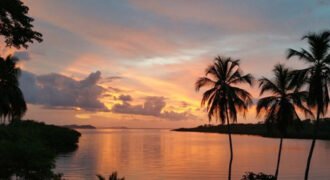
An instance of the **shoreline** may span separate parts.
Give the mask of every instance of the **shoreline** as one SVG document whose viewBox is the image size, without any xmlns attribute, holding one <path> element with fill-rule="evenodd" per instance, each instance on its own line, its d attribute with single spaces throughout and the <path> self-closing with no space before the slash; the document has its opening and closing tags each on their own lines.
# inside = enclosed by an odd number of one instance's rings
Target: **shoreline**
<svg viewBox="0 0 330 180">
<path fill-rule="evenodd" d="M 268 129 L 265 124 L 231 124 L 231 130 L 233 135 L 247 135 L 264 137 L 269 138 L 279 138 L 282 136 L 276 128 Z M 298 139 L 313 140 L 313 124 L 304 124 L 298 128 L 289 128 L 286 135 L 282 138 L 287 139 Z M 170 131 L 185 132 L 191 132 L 210 133 L 227 134 L 227 125 L 201 125 L 201 126 L 190 128 L 181 128 L 173 129 Z M 318 140 L 330 140 L 330 131 L 328 131 L 329 126 L 323 126 L 324 128 L 319 131 L 317 137 Z"/>
<path fill-rule="evenodd" d="M 55 162 L 59 155 L 69 153 L 75 151 L 78 147 L 79 139 L 81 135 L 78 131 L 60 126 L 50 125 L 40 122 L 29 120 L 23 120 L 19 121 L 16 121 L 9 124 L 0 124 L 0 160 L 1 164 L 0 173 L 0 179 L 9 179 L 14 176 L 18 176 L 24 179 L 60 179 L 63 175 L 54 172 Z"/>
</svg>

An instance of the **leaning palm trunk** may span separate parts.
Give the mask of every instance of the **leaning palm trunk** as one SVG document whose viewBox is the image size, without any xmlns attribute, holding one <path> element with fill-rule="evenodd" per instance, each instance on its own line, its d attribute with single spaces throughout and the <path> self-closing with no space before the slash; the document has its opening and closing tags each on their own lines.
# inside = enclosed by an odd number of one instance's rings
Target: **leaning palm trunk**
<svg viewBox="0 0 330 180">
<path fill-rule="evenodd" d="M 228 172 L 228 180 L 231 180 L 232 164 L 233 158 L 233 149 L 232 142 L 231 131 L 231 127 L 229 119 L 228 113 L 226 110 L 227 116 L 227 123 L 228 133 L 230 148 L 230 158 Z"/>
<path fill-rule="evenodd" d="M 280 140 L 280 144 L 278 154 L 277 164 L 276 168 L 275 177 L 276 180 L 278 179 L 279 170 L 281 157 L 282 149 L 283 136 L 281 136 Z"/>
<path fill-rule="evenodd" d="M 309 179 L 308 178 L 309 170 L 316 141 L 318 128 L 320 119 L 320 115 L 325 115 L 327 112 L 330 99 L 329 94 L 329 89 L 328 87 L 330 83 L 329 80 L 330 63 L 329 59 L 330 55 L 330 31 L 326 30 L 318 33 L 309 33 L 305 35 L 302 39 L 307 40 L 309 46 L 307 50 L 302 48 L 299 52 L 299 50 L 289 49 L 288 51 L 287 58 L 296 57 L 308 63 L 310 67 L 300 70 L 296 70 L 295 72 L 293 85 L 297 85 L 298 89 L 306 84 L 309 86 L 308 102 L 307 103 L 309 106 L 317 108 L 317 116 L 314 128 L 313 136 L 313 140 L 311 145 L 306 167 L 305 176 L 305 180 Z"/>
<path fill-rule="evenodd" d="M 291 86 L 292 78 L 292 71 L 283 65 L 279 64 L 275 66 L 273 71 L 276 77 L 272 79 L 263 78 L 259 80 L 259 87 L 261 87 L 260 95 L 262 95 L 266 92 L 274 94 L 266 97 L 259 99 L 256 107 L 257 115 L 263 114 L 265 117 L 265 123 L 270 126 L 276 124 L 280 134 L 280 141 L 278 153 L 278 156 L 275 174 L 275 179 L 278 179 L 281 158 L 282 150 L 283 139 L 286 135 L 288 126 L 293 124 L 294 120 L 300 120 L 300 119 L 296 111 L 296 107 L 303 112 L 304 112 L 306 116 L 312 115 L 312 112 L 308 108 L 304 106 L 304 102 L 306 101 L 308 93 L 305 91 L 299 91 L 295 86 Z"/>
<path fill-rule="evenodd" d="M 309 154 L 306 167 L 305 171 L 305 175 L 304 179 L 307 180 L 308 180 L 310 165 L 314 149 L 316 142 L 317 135 L 319 123 L 320 112 L 318 108 L 317 115 L 317 117 L 316 122 L 314 126 L 313 138 Z"/>
</svg>

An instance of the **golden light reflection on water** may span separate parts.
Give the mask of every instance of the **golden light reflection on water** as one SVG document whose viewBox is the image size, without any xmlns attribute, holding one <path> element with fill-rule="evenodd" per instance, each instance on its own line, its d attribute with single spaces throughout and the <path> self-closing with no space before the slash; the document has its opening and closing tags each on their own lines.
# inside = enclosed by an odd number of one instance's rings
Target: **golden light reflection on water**
<svg viewBox="0 0 330 180">
<path fill-rule="evenodd" d="M 57 171 L 64 173 L 66 178 L 71 179 L 94 179 L 96 174 L 108 175 L 113 171 L 118 171 L 120 176 L 125 176 L 127 180 L 134 179 L 225 179 L 227 175 L 228 158 L 229 154 L 228 139 L 227 135 L 200 133 L 194 133 L 172 132 L 168 130 L 118 129 L 102 129 L 98 130 L 81 130 L 83 135 L 80 141 L 78 150 L 70 154 L 61 156 L 57 161 Z M 273 139 L 250 136 L 234 136 L 234 153 L 233 178 L 238 179 L 247 171 L 252 171 L 270 173 L 274 172 L 278 147 L 278 139 Z M 307 153 L 310 141 L 302 140 L 285 140 L 284 145 L 282 162 L 280 172 L 280 179 L 301 179 L 303 175 Z M 319 141 L 316 150 L 312 167 L 311 176 L 315 179 L 325 179 L 330 176 L 328 169 L 330 162 L 330 142 L 323 141 Z"/>
</svg>

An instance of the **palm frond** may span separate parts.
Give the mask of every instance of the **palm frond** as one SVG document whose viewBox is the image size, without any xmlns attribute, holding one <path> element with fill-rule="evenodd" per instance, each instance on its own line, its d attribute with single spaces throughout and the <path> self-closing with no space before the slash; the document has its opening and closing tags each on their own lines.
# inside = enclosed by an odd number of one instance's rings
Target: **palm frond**
<svg viewBox="0 0 330 180">
<path fill-rule="evenodd" d="M 231 86 L 234 84 L 243 83 L 252 84 L 253 78 L 251 74 L 242 75 L 239 65 L 239 60 L 234 60 L 228 57 L 223 57 L 219 56 L 214 59 L 214 64 L 210 66 L 206 69 L 206 77 L 200 78 L 195 83 L 196 90 L 200 90 L 200 88 L 205 86 L 210 85 L 210 89 L 206 90 L 203 94 L 201 105 L 206 107 L 209 119 L 215 118 L 216 120 L 220 120 L 221 123 L 225 123 L 226 119 L 229 118 L 235 123 L 237 119 L 237 113 L 240 112 L 244 113 L 248 109 L 246 108 L 252 104 L 252 98 L 250 94 L 246 91 L 242 89 Z M 208 75 L 213 78 L 207 77 Z"/>
<path fill-rule="evenodd" d="M 211 79 L 207 77 L 201 77 L 196 81 L 195 86 L 195 90 L 197 91 L 201 90 L 199 89 L 205 86 L 213 86 L 217 83 L 215 82 Z"/>
<path fill-rule="evenodd" d="M 251 86 L 252 86 L 254 81 L 254 77 L 250 74 L 247 74 L 243 76 L 240 75 L 233 77 L 229 81 L 230 84 L 234 84 L 247 83 Z"/>
<path fill-rule="evenodd" d="M 316 33 L 308 33 L 307 35 L 303 36 L 302 40 L 307 40 L 311 53 L 312 51 L 313 56 L 316 61 L 322 61 L 326 55 L 329 49 L 330 34 L 329 31 L 322 31 L 324 32 Z"/>
<path fill-rule="evenodd" d="M 232 60 L 229 65 L 229 62 L 228 65 L 229 66 L 227 70 L 226 77 L 231 77 L 234 73 L 239 72 L 239 64 L 240 60 Z"/>
<path fill-rule="evenodd" d="M 313 68 L 304 68 L 306 69 L 296 70 L 292 71 L 290 75 L 291 76 L 291 80 L 289 84 L 289 87 L 290 89 L 295 88 L 297 90 L 301 89 L 306 83 L 306 81 L 308 78 L 309 74 L 312 69 Z"/>
<path fill-rule="evenodd" d="M 208 90 L 203 93 L 202 101 L 201 102 L 201 106 L 204 106 L 206 102 L 210 102 L 213 101 L 214 97 L 216 93 L 216 88 L 212 88 Z"/>
<path fill-rule="evenodd" d="M 262 114 L 265 115 L 265 121 L 268 126 L 276 124 L 282 134 L 285 134 L 288 125 L 293 124 L 294 120 L 298 120 L 300 119 L 296 111 L 296 107 L 304 112 L 306 116 L 311 114 L 310 110 L 305 106 L 306 104 L 308 95 L 306 91 L 299 91 L 299 88 L 295 88 L 292 86 L 290 86 L 290 82 L 292 82 L 292 72 L 287 68 L 283 65 L 279 64 L 274 67 L 273 73 L 275 77 L 272 81 L 266 78 L 259 79 L 261 89 L 260 92 L 261 96 L 265 91 L 273 93 L 273 96 L 264 97 L 259 100 L 256 107 L 257 115 L 258 116 Z"/>
<path fill-rule="evenodd" d="M 209 65 L 205 70 L 205 76 L 209 76 L 209 75 L 216 80 L 218 80 L 222 77 L 214 65 L 212 64 L 213 65 Z"/>
<path fill-rule="evenodd" d="M 268 91 L 269 92 L 271 92 L 275 94 L 281 94 L 282 92 L 280 88 L 270 80 L 264 77 L 260 79 L 259 80 L 259 87 L 261 88 L 260 92 L 260 96 L 264 94 L 264 93 Z"/>
<path fill-rule="evenodd" d="M 105 178 L 101 175 L 96 175 L 99 180 L 105 180 Z"/>
<path fill-rule="evenodd" d="M 314 116 L 312 112 L 308 107 L 306 103 L 308 99 L 308 93 L 307 91 L 303 91 L 297 92 L 299 91 L 294 91 L 294 92 L 287 94 L 288 98 L 292 100 L 294 106 L 298 108 L 297 109 L 302 111 L 306 117 L 314 118 Z"/>
<path fill-rule="evenodd" d="M 306 60 L 304 61 L 311 63 L 315 62 L 315 60 L 313 56 L 307 51 L 303 49 L 300 50 L 302 51 L 298 51 L 293 49 L 288 49 L 287 54 L 287 59 L 289 59 L 293 57 L 297 57 L 302 60 Z"/>
<path fill-rule="evenodd" d="M 238 87 L 231 87 L 231 91 L 235 93 L 236 97 L 234 98 L 239 99 L 240 99 L 244 101 L 244 105 L 245 104 L 249 105 L 247 106 L 252 105 L 252 98 L 251 94 L 247 91 Z"/>
<path fill-rule="evenodd" d="M 269 97 L 265 97 L 258 100 L 256 108 L 257 116 L 259 116 L 260 115 L 262 110 L 266 111 L 267 112 L 270 108 L 272 105 L 276 103 L 277 97 L 275 96 L 267 96 Z"/>
</svg>

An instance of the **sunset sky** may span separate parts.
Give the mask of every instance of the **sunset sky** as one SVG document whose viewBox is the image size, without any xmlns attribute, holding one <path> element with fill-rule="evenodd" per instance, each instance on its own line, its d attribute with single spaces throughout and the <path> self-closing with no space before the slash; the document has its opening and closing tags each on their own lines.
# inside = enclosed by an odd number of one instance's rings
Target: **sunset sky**
<svg viewBox="0 0 330 180">
<path fill-rule="evenodd" d="M 121 126 L 134 127 L 189 127 L 209 123 L 204 109 L 200 108 L 201 92 L 194 92 L 194 84 L 197 78 L 204 75 L 204 70 L 212 61 L 215 56 L 220 55 L 241 59 L 241 66 L 245 73 L 252 73 L 257 79 L 262 76 L 271 77 L 271 70 L 275 64 L 282 62 L 293 68 L 306 66 L 294 60 L 284 60 L 287 48 L 299 49 L 307 44 L 299 39 L 308 32 L 317 32 L 330 28 L 330 1 L 296 0 L 289 1 L 285 0 L 270 1 L 260 0 L 247 0 L 243 1 L 233 0 L 222 1 L 218 0 L 119 0 L 23 0 L 30 9 L 29 13 L 35 20 L 35 29 L 43 34 L 44 42 L 31 45 L 29 49 L 12 50 L 4 49 L 2 51 L 13 53 L 21 58 L 20 65 L 23 71 L 20 82 L 29 108 L 25 117 L 54 124 L 90 124 L 99 127 Z M 238 122 L 255 122 L 263 120 L 256 118 L 252 107 L 245 120 L 240 117 Z M 255 99 L 259 99 L 259 92 L 256 84 L 250 91 Z"/>
</svg>

